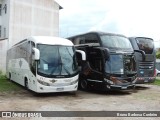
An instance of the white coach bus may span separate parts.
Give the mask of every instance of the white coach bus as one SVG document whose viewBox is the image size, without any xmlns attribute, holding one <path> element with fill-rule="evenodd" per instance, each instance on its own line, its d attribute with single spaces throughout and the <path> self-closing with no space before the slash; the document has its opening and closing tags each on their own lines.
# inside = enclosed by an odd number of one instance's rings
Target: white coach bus
<svg viewBox="0 0 160 120">
<path fill-rule="evenodd" d="M 37 93 L 61 92 L 68 91 L 73 91 L 73 92 L 77 90 L 78 84 L 79 72 L 76 57 L 76 51 L 74 47 L 72 42 L 66 39 L 55 37 L 37 36 L 33 36 L 20 42 L 16 44 L 10 49 L 7 52 L 7 67 L 6 69 L 7 73 L 7 78 L 21 85 L 27 87 L 25 88 L 33 91 Z M 85 54 L 83 51 L 77 50 L 77 51 L 81 56 L 84 61 L 86 58 Z"/>
</svg>

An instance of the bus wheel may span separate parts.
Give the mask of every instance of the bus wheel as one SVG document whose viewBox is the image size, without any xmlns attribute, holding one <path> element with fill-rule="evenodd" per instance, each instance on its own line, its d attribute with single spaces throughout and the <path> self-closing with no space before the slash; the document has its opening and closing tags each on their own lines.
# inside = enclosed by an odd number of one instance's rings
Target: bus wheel
<svg viewBox="0 0 160 120">
<path fill-rule="evenodd" d="M 159 77 L 160 77 L 160 74 L 156 75 Z"/>
<path fill-rule="evenodd" d="M 28 81 L 26 77 L 25 80 L 25 87 L 28 91 Z"/>
<path fill-rule="evenodd" d="M 83 90 L 87 90 L 88 88 L 88 84 L 86 80 L 85 79 L 80 81 L 80 86 Z"/>
</svg>

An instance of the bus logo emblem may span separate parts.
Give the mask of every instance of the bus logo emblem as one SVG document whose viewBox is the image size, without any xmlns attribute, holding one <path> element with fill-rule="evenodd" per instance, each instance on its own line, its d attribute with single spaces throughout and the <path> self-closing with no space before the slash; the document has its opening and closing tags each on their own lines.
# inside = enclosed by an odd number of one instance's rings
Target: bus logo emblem
<svg viewBox="0 0 160 120">
<path fill-rule="evenodd" d="M 52 79 L 54 80 L 51 80 L 49 81 L 53 83 L 57 81 L 57 80 Z"/>
</svg>

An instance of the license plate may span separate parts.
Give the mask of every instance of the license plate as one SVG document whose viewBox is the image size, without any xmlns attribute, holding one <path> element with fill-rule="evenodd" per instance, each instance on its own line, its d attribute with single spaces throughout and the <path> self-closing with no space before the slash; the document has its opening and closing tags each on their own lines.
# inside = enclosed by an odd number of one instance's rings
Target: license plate
<svg viewBox="0 0 160 120">
<path fill-rule="evenodd" d="M 57 88 L 57 91 L 63 91 L 65 89 L 63 88 Z"/>
<path fill-rule="evenodd" d="M 143 81 L 146 82 L 148 82 L 148 80 Z"/>
<path fill-rule="evenodd" d="M 125 87 L 121 87 L 121 89 L 127 89 L 126 85 Z"/>
</svg>

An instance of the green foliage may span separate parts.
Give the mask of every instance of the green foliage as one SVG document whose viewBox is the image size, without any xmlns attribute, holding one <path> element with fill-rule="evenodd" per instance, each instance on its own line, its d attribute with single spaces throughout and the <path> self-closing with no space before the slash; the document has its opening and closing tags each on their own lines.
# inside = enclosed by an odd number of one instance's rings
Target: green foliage
<svg viewBox="0 0 160 120">
<path fill-rule="evenodd" d="M 156 58 L 159 59 L 160 59 L 160 51 L 157 51 L 156 54 Z"/>
<path fill-rule="evenodd" d="M 155 82 L 152 84 L 160 86 L 160 79 L 158 79 L 156 78 Z"/>
<path fill-rule="evenodd" d="M 3 75 L 1 69 L 0 72 L 0 81 L 2 79 L 6 79 L 5 75 Z"/>
</svg>

